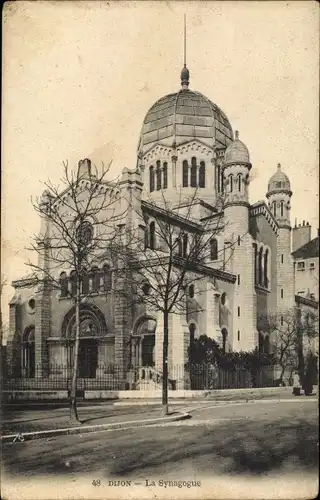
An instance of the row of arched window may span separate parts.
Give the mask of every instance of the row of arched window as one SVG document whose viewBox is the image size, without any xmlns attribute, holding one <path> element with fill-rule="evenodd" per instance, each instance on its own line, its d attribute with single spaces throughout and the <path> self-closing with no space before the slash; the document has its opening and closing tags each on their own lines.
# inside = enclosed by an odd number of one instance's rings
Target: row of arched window
<svg viewBox="0 0 320 500">
<path fill-rule="evenodd" d="M 105 264 L 100 270 L 97 266 L 94 266 L 89 270 L 83 272 L 80 277 L 80 293 L 84 295 L 94 292 L 98 293 L 101 292 L 107 292 L 111 290 L 112 284 L 112 273 L 109 264 Z M 69 277 L 65 271 L 60 274 L 60 297 L 75 297 L 77 293 L 77 282 L 79 278 L 75 270 L 72 270 Z"/>
<path fill-rule="evenodd" d="M 161 162 L 157 160 L 155 169 L 154 166 L 150 166 L 149 170 L 149 174 L 150 192 L 152 192 L 156 190 L 167 189 L 168 185 L 168 166 L 167 162 L 163 162 L 162 169 L 161 166 Z"/>
<path fill-rule="evenodd" d="M 236 191 L 241 192 L 242 180 L 242 176 L 241 174 L 235 175 L 231 174 L 228 176 L 229 182 L 229 192 L 231 193 Z"/>
<path fill-rule="evenodd" d="M 197 163 L 197 159 L 194 157 L 192 157 L 191 162 L 191 167 L 186 159 L 183 161 L 183 165 L 182 186 L 185 187 L 194 187 L 205 188 L 205 173 L 206 175 L 205 166 L 205 162 L 201 160 L 199 166 Z"/>
<path fill-rule="evenodd" d="M 156 226 L 155 221 L 151 221 L 147 226 L 145 230 L 145 248 L 156 249 Z M 176 250 L 177 255 L 185 258 L 188 256 L 189 250 L 189 236 L 186 232 L 183 236 L 176 238 L 175 242 Z M 209 242 L 210 250 L 210 260 L 214 261 L 218 259 L 218 242 L 216 238 L 211 238 Z M 199 246 L 199 252 L 201 249 L 201 244 L 197 245 L 195 242 L 195 251 Z"/>
<path fill-rule="evenodd" d="M 270 352 L 270 340 L 268 335 L 264 336 L 260 333 L 259 334 L 259 351 L 260 353 L 269 354 Z"/>
<path fill-rule="evenodd" d="M 254 242 L 254 251 L 255 273 L 255 284 L 262 286 L 269 289 L 269 268 L 268 270 L 269 262 L 269 249 L 267 249 L 262 246 L 258 249 L 258 245 Z"/>
<path fill-rule="evenodd" d="M 280 211 L 277 210 L 277 204 L 275 200 L 272 204 L 272 212 L 275 218 L 278 214 L 279 215 L 282 217 L 284 216 L 284 201 L 281 201 L 280 204 Z"/>
</svg>

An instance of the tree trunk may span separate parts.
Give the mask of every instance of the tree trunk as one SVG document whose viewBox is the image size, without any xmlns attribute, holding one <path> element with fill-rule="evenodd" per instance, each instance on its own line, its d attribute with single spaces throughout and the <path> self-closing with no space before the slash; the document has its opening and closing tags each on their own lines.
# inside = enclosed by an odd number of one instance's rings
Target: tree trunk
<svg viewBox="0 0 320 500">
<path fill-rule="evenodd" d="M 76 421 L 80 423 L 77 411 L 76 402 L 77 383 L 78 361 L 79 350 L 80 332 L 80 288 L 81 284 L 80 277 L 78 277 L 77 284 L 77 292 L 75 308 L 76 320 L 76 330 L 74 347 L 73 360 L 73 368 L 71 389 L 70 398 L 70 420 Z"/>
<path fill-rule="evenodd" d="M 162 401 L 163 415 L 168 415 L 168 312 L 166 311 L 162 314 L 164 314 L 164 326 L 163 349 L 163 373 L 162 394 Z"/>
</svg>

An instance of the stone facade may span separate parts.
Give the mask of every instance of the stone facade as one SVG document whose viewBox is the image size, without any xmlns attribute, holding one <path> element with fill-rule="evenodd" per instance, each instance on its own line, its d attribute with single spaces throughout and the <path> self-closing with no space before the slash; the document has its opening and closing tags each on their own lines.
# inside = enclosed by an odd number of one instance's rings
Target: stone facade
<svg viewBox="0 0 320 500">
<path fill-rule="evenodd" d="M 143 125 L 139 143 L 136 169 L 125 168 L 117 185 L 118 192 L 116 210 L 125 215 L 118 225 L 118 233 L 126 242 L 129 234 L 134 234 L 138 241 L 151 237 L 151 226 L 161 219 L 165 205 L 170 199 L 170 219 L 188 235 L 195 231 L 211 231 L 215 237 L 214 248 L 201 262 L 195 264 L 196 282 L 185 298 L 185 310 L 172 310 L 169 315 L 169 350 L 168 354 L 169 376 L 176 381 L 176 388 L 185 388 L 184 375 L 175 369 L 187 363 L 191 334 L 196 337 L 205 334 L 216 339 L 225 349 L 237 351 L 254 349 L 259 343 L 258 318 L 294 308 L 295 302 L 294 260 L 291 253 L 290 199 L 292 195 L 289 180 L 280 167 L 268 183 L 267 201 L 250 202 L 249 192 L 251 163 L 247 147 L 241 142 L 237 132 L 234 138 L 231 126 L 223 112 L 202 95 L 190 91 L 184 86 L 178 93 L 162 98 L 149 110 Z M 83 326 L 80 345 L 82 359 L 94 365 L 94 371 L 84 372 L 83 377 L 97 376 L 112 366 L 116 366 L 118 375 L 124 381 L 135 367 L 153 365 L 158 373 L 162 372 L 163 316 L 161 311 L 143 304 L 135 303 L 123 292 L 130 289 L 126 270 L 115 273 L 109 260 L 100 256 L 96 263 L 103 280 L 106 272 L 110 272 L 111 285 L 108 291 L 90 293 L 82 307 L 80 318 Z M 7 342 L 8 362 L 11 372 L 19 376 L 50 376 L 59 364 L 64 369 L 70 362 L 74 302 L 60 291 L 47 286 L 39 290 L 30 278 L 13 282 L 15 294 L 10 304 L 10 334 Z M 82 174 L 90 170 L 90 160 L 84 160 L 78 164 Z M 41 256 L 39 266 L 52 266 L 45 253 Z M 157 240 L 158 250 L 165 256 L 167 247 Z M 294 244 L 305 240 L 305 234 L 298 237 L 294 231 Z M 42 220 L 42 230 L 50 235 L 51 228 Z M 30 367 L 33 362 L 37 367 L 36 374 Z M 71 269 L 61 269 L 69 276 Z M 208 219 L 212 220 L 212 226 L 205 225 Z M 208 235 L 208 247 L 212 243 Z"/>
</svg>

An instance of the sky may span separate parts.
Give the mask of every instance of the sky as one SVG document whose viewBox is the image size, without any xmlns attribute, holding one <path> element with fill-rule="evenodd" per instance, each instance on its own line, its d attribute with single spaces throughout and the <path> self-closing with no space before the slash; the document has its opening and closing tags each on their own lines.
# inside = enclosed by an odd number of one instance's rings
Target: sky
<svg viewBox="0 0 320 500">
<path fill-rule="evenodd" d="M 134 168 L 140 131 L 146 113 L 156 100 L 180 89 L 180 73 L 183 63 L 183 16 L 187 16 L 187 65 L 190 71 L 190 88 L 204 94 L 225 112 L 234 130 L 239 129 L 241 139 L 249 148 L 252 164 L 250 191 L 251 203 L 265 198 L 268 180 L 280 162 L 283 170 L 290 178 L 293 193 L 291 220 L 308 221 L 312 226 L 312 237 L 316 236 L 318 226 L 319 86 L 319 23 L 317 2 L 306 1 L 282 2 L 206 2 L 194 1 L 118 2 L 49 2 L 7 2 L 4 9 L 3 24 L 2 179 L 2 260 L 1 277 L 7 281 L 2 298 L 2 310 L 5 323 L 8 317 L 8 302 L 14 293 L 10 283 L 28 273 L 25 263 L 31 255 L 27 249 L 31 236 L 39 230 L 39 221 L 30 201 L 42 193 L 47 179 L 59 185 L 65 160 L 74 168 L 82 158 L 89 157 L 98 166 L 112 162 L 110 176 L 117 176 L 124 167 Z"/>
</svg>

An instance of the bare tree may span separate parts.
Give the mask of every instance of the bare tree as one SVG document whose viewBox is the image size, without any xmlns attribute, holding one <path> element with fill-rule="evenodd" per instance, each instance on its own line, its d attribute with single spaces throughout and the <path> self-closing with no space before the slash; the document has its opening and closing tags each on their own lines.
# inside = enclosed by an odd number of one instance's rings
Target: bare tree
<svg viewBox="0 0 320 500">
<path fill-rule="evenodd" d="M 157 202 L 151 196 L 146 200 L 142 200 L 138 215 L 140 228 L 145 227 L 144 237 L 131 237 L 130 245 L 131 251 L 125 266 L 131 269 L 130 277 L 131 281 L 130 294 L 134 297 L 136 302 L 144 304 L 147 310 L 160 313 L 163 319 L 162 387 L 162 402 L 164 415 L 168 413 L 168 357 L 169 335 L 169 317 L 171 313 L 185 315 L 188 297 L 193 294 L 194 285 L 206 276 L 214 280 L 215 270 L 224 269 L 232 254 L 234 242 L 230 242 L 226 245 L 218 245 L 218 237 L 225 229 L 222 210 L 214 212 L 209 209 L 198 200 L 198 190 L 194 189 L 193 194 L 187 198 L 181 195 L 174 201 L 169 201 L 164 192 L 159 189 Z M 223 199 L 219 199 L 218 206 L 223 207 Z"/>
<path fill-rule="evenodd" d="M 299 308 L 295 307 L 289 310 L 284 311 L 259 318 L 258 329 L 265 332 L 272 338 L 271 342 L 276 360 L 281 369 L 280 376 L 280 383 L 282 383 L 285 373 L 289 371 L 289 379 L 291 379 L 293 372 L 298 369 L 300 374 L 300 380 L 302 380 L 304 371 L 305 347 L 317 336 L 316 325 L 316 314 L 309 312 L 306 314 L 302 314 Z"/>
<path fill-rule="evenodd" d="M 69 297 L 75 305 L 75 338 L 74 343 L 72 380 L 70 396 L 70 419 L 79 421 L 76 404 L 79 343 L 80 339 L 80 305 L 92 292 L 88 286 L 89 271 L 93 263 L 99 261 L 99 257 L 105 255 L 107 251 L 111 252 L 117 246 L 117 225 L 124 215 L 120 208 L 120 195 L 118 183 L 106 181 L 110 165 L 99 173 L 97 168 L 91 166 L 90 160 L 84 160 L 79 163 L 78 169 L 74 172 L 64 162 L 64 174 L 62 180 L 62 187 L 54 185 L 49 180 L 45 185 L 46 189 L 42 197 L 38 198 L 33 202 L 33 207 L 42 220 L 40 234 L 35 237 L 31 248 L 38 256 L 38 263 L 28 262 L 28 266 L 32 269 L 32 275 L 40 289 L 60 289 L 62 296 Z M 99 291 L 100 283 L 95 283 L 94 292 Z M 68 278 L 67 271 L 73 277 Z"/>
</svg>

